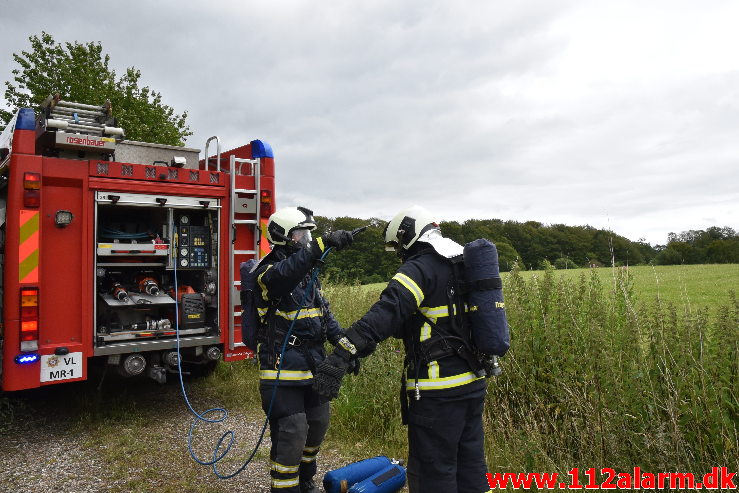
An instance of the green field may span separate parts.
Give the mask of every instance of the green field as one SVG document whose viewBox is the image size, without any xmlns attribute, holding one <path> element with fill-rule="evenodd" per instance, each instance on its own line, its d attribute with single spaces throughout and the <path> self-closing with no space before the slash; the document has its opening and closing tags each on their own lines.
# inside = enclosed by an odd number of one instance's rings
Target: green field
<svg viewBox="0 0 739 493">
<path fill-rule="evenodd" d="M 688 307 L 713 307 L 730 302 L 730 290 L 739 291 L 739 264 L 715 264 L 709 265 L 659 266 L 636 266 L 628 267 L 628 271 L 632 277 L 636 299 L 640 302 L 650 302 L 658 299 L 664 302 L 679 304 Z M 555 270 L 555 278 L 575 280 L 584 275 L 589 276 L 590 269 Z M 611 267 L 592 269 L 604 283 L 612 282 L 616 277 L 616 271 Z M 542 275 L 544 271 L 526 271 L 520 273 L 524 279 Z M 504 281 L 507 273 L 503 273 Z M 625 268 L 616 268 L 617 271 Z"/>
<path fill-rule="evenodd" d="M 734 291 L 739 285 L 739 265 L 732 264 L 533 271 L 505 273 L 503 277 L 512 348 L 503 360 L 504 375 L 490 382 L 485 418 L 488 464 L 493 471 L 556 471 L 564 474 L 573 467 L 604 467 L 705 472 L 718 463 L 739 470 L 739 305 Z M 365 371 L 357 378 L 349 378 L 335 406 L 330 440 L 341 440 L 349 450 L 355 443 L 379 453 L 402 454 L 405 446 L 404 432 L 397 417 L 397 390 L 401 349 L 396 342 L 385 343 L 365 363 Z M 361 315 L 360 300 L 370 305 L 385 284 L 331 289 L 332 306 L 343 316 L 345 304 L 352 306 L 347 322 Z"/>
<path fill-rule="evenodd" d="M 661 302 L 678 304 L 691 308 L 713 307 L 730 302 L 730 291 L 739 291 L 739 264 L 714 264 L 708 265 L 660 266 L 636 266 L 628 267 L 628 272 L 632 275 L 635 299 L 639 302 L 651 302 L 659 299 Z M 604 283 L 611 283 L 624 268 L 612 268 L 604 267 L 593 269 L 579 269 L 555 270 L 554 275 L 556 279 L 577 280 L 582 276 L 590 276 L 592 271 Z M 520 271 L 521 278 L 527 280 L 542 276 L 544 271 Z M 379 292 L 387 284 L 377 283 L 364 286 L 367 290 Z M 505 284 L 510 273 L 501 273 Z"/>
</svg>

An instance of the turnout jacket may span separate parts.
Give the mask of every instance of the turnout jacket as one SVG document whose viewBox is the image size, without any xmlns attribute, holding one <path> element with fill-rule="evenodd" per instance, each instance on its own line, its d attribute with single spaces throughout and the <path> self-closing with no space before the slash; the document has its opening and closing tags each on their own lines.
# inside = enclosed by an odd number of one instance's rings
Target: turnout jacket
<svg viewBox="0 0 739 493">
<path fill-rule="evenodd" d="M 312 268 L 325 249 L 322 240 L 318 238 L 305 247 L 291 254 L 287 248 L 278 246 L 262 260 L 257 268 L 257 282 L 260 292 L 258 310 L 261 317 L 266 317 L 266 334 L 258 338 L 257 354 L 259 359 L 261 384 L 271 385 L 277 377 L 278 358 L 286 335 L 299 309 L 299 313 L 284 353 L 280 376 L 280 386 L 291 385 L 312 385 L 315 364 L 326 359 L 323 344 L 327 338 L 333 345 L 345 334 L 330 312 L 328 302 L 323 298 L 317 278 L 306 296 Z M 305 301 L 301 309 L 300 304 L 305 297 Z"/>
<path fill-rule="evenodd" d="M 453 270 L 452 264 L 429 246 L 410 256 L 401 266 L 381 294 L 380 298 L 359 321 L 355 322 L 347 332 L 347 337 L 356 347 L 359 353 L 364 353 L 375 344 L 392 336 L 403 339 L 406 353 L 406 392 L 415 391 L 416 381 L 421 394 L 437 396 L 452 396 L 478 391 L 486 387 L 484 377 L 477 377 L 469 362 L 456 354 L 447 355 L 436 360 L 424 361 L 418 354 L 420 342 L 428 340 L 442 331 L 447 334 L 458 335 L 453 331 L 448 308 L 449 300 L 447 293 Z M 435 324 L 437 328 L 428 323 L 427 318 Z"/>
</svg>

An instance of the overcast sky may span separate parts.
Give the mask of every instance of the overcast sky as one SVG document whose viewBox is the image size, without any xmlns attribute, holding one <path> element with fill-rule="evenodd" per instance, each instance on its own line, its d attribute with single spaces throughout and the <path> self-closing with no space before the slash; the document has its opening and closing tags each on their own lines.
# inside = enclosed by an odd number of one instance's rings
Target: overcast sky
<svg viewBox="0 0 739 493">
<path fill-rule="evenodd" d="M 425 206 L 445 221 L 484 218 L 591 226 L 608 229 L 634 240 L 665 244 L 668 233 L 723 225 L 739 229 L 739 1 L 585 1 L 417 0 L 391 1 L 137 1 L 113 2 L 0 0 L 0 81 L 11 79 L 12 53 L 29 48 L 28 36 L 46 30 L 58 41 L 100 41 L 119 74 L 129 65 L 141 69 L 143 82 L 163 94 L 164 102 L 187 113 L 193 135 L 186 144 L 203 150 L 206 138 L 218 134 L 226 150 L 260 138 L 274 147 L 279 206 L 305 205 L 320 215 L 388 218 L 413 203 Z"/>
</svg>

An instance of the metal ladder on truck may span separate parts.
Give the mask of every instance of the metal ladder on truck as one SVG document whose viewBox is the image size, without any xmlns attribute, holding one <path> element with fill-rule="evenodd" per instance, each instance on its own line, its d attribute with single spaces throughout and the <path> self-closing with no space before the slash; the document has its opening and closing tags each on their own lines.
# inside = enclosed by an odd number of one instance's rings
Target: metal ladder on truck
<svg viewBox="0 0 739 493">
<path fill-rule="evenodd" d="M 229 250 L 229 289 L 228 306 L 230 311 L 228 335 L 228 348 L 232 353 L 235 349 L 247 347 L 243 341 L 243 333 L 237 342 L 235 336 L 236 319 L 241 316 L 241 312 L 234 309 L 241 304 L 239 293 L 241 282 L 235 280 L 234 272 L 240 265 L 242 261 L 248 260 L 249 256 L 259 259 L 261 232 L 259 214 L 259 199 L 261 195 L 261 160 L 238 158 L 232 154 L 229 159 L 230 196 L 230 206 L 229 229 L 230 233 Z M 253 237 L 253 244 L 250 249 L 236 249 L 237 228 L 245 226 L 252 229 Z M 245 175 L 254 177 L 254 189 L 237 188 L 236 181 L 237 169 L 242 176 L 244 166 L 248 166 L 250 172 Z M 207 140 L 205 148 L 206 168 L 208 161 L 208 145 L 211 140 L 216 140 L 216 161 L 220 169 L 221 160 L 220 139 L 215 136 Z"/>
</svg>

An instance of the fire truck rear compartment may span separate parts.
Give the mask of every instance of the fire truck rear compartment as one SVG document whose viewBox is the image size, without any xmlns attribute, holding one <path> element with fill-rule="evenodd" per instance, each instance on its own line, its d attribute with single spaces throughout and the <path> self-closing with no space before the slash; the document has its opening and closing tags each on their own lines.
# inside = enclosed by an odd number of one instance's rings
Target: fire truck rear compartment
<svg viewBox="0 0 739 493">
<path fill-rule="evenodd" d="M 177 372 L 176 334 L 179 329 L 181 363 L 186 372 L 201 372 L 212 369 L 221 356 L 218 311 L 218 274 L 217 270 L 218 216 L 217 200 L 210 201 L 212 208 L 205 207 L 198 201 L 189 202 L 175 198 L 98 192 L 97 197 L 95 240 L 95 356 L 107 356 L 107 363 L 116 367 L 120 374 L 126 376 L 146 375 L 158 381 L 166 380 L 166 373 Z"/>
</svg>

